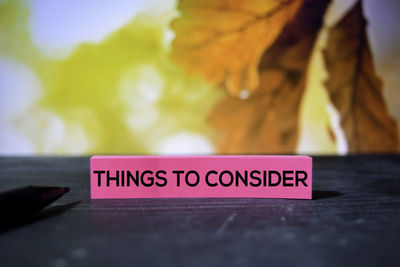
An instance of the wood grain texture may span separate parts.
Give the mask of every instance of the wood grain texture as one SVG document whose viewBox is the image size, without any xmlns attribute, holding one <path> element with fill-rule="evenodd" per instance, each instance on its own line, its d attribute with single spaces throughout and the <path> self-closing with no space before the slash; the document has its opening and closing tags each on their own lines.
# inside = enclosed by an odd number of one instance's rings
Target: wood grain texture
<svg viewBox="0 0 400 267">
<path fill-rule="evenodd" d="M 30 184 L 43 185 L 69 186 L 71 191 L 43 212 L 40 218 L 28 224 L 2 232 L 0 236 L 0 266 L 186 266 L 384 266 L 396 266 L 399 245 L 400 221 L 400 155 L 381 156 L 314 157 L 314 200 L 256 199 L 174 199 L 90 200 L 89 183 L 89 158 L 39 157 L 28 158 L 8 157 L 0 158 L 0 189 L 5 190 Z"/>
</svg>

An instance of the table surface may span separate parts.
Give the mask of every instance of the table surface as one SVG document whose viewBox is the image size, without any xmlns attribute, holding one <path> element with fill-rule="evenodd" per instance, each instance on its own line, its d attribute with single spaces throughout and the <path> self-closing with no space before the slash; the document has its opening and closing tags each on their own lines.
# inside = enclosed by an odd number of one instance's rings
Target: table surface
<svg viewBox="0 0 400 267">
<path fill-rule="evenodd" d="M 121 266 L 252 266 L 256 265 L 273 266 L 291 265 L 302 266 L 397 266 L 400 246 L 400 155 L 368 156 L 314 157 L 313 184 L 313 200 L 261 199 L 145 199 L 123 200 L 91 200 L 89 184 L 89 157 L 0 157 L 0 191 L 33 184 L 40 185 L 70 186 L 71 191 L 42 212 L 35 220 L 15 228 L 3 230 L 0 234 L 0 266 L 7 266 Z"/>
</svg>

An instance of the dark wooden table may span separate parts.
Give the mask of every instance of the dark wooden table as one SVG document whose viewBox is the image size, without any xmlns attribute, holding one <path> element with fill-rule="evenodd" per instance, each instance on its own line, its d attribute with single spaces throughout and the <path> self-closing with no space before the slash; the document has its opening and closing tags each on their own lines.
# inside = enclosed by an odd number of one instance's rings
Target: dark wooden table
<svg viewBox="0 0 400 267">
<path fill-rule="evenodd" d="M 280 266 L 284 265 L 303 266 L 400 266 L 400 211 L 400 155 L 379 156 L 314 157 L 314 200 L 256 199 L 151 199 L 129 200 L 90 200 L 89 183 L 89 159 L 85 157 L 0 157 L 0 190 L 4 190 L 31 184 L 69 186 L 71 191 L 40 214 L 33 221 L 11 229 L 4 229 L 0 235 L 0 266 L 52 266 L 56 267 L 73 266 L 255 266 Z"/>
</svg>

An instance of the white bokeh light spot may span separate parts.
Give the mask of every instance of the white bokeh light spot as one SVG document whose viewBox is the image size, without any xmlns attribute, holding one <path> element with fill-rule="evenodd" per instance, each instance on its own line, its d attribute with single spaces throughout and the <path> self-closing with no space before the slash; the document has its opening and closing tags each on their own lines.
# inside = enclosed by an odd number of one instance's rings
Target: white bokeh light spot
<svg viewBox="0 0 400 267">
<path fill-rule="evenodd" d="M 191 133 L 180 133 L 168 137 L 162 141 L 158 147 L 155 152 L 159 154 L 169 155 L 180 154 L 184 154 L 188 155 L 193 154 L 213 154 L 215 153 L 213 145 L 203 136 L 197 134 Z"/>
<path fill-rule="evenodd" d="M 63 0 L 53 1 L 31 0 L 31 13 L 29 27 L 33 42 L 44 54 L 55 57 L 68 55 L 79 44 L 85 42 L 98 43 L 111 33 L 127 23 L 141 11 L 143 11 L 148 5 L 147 1 L 129 0 L 103 1 L 87 0 L 83 1 L 77 0 Z"/>
<path fill-rule="evenodd" d="M 133 68 L 125 73 L 122 78 L 120 85 L 120 96 L 122 100 L 125 104 L 132 109 L 144 108 L 150 106 L 154 104 L 160 99 L 164 85 L 164 82 L 158 71 L 154 67 L 148 66 L 143 66 L 138 69 Z"/>
</svg>

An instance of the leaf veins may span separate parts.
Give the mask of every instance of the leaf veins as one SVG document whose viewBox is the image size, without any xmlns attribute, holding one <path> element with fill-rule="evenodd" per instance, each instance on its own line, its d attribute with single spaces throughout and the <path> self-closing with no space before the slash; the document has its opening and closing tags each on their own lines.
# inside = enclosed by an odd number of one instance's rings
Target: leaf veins
<svg viewBox="0 0 400 267">
<path fill-rule="evenodd" d="M 221 132 L 221 138 L 219 146 L 219 153 L 295 153 L 298 137 L 299 109 L 303 93 L 305 88 L 307 69 L 315 41 L 322 24 L 324 12 L 330 0 L 306 0 L 296 16 L 284 29 L 274 44 L 264 53 L 259 67 L 260 75 L 260 88 L 247 99 L 239 99 L 228 95 L 224 100 L 217 105 L 210 115 L 211 124 Z"/>
<path fill-rule="evenodd" d="M 399 142 L 397 125 L 394 119 L 390 116 L 383 97 L 382 82 L 376 75 L 372 57 L 367 37 L 366 27 L 367 23 L 363 15 L 361 1 L 358 1 L 355 5 L 339 22 L 335 27 L 331 28 L 329 32 L 327 48 L 324 52 L 325 60 L 329 76 L 326 85 L 330 98 L 332 102 L 338 110 L 341 116 L 341 124 L 346 136 L 350 153 L 369 152 L 369 153 L 380 152 L 394 152 L 398 151 Z"/>
<path fill-rule="evenodd" d="M 222 85 L 233 95 L 238 96 L 241 90 L 253 91 L 259 87 L 258 66 L 263 52 L 270 47 L 286 24 L 296 13 L 303 0 L 250 0 L 246 1 L 236 0 L 206 0 L 202 1 L 190 0 L 180 0 L 178 8 L 182 15 L 170 24 L 177 35 L 173 43 L 171 56 L 173 60 L 190 72 L 200 74 L 212 83 Z"/>
</svg>

